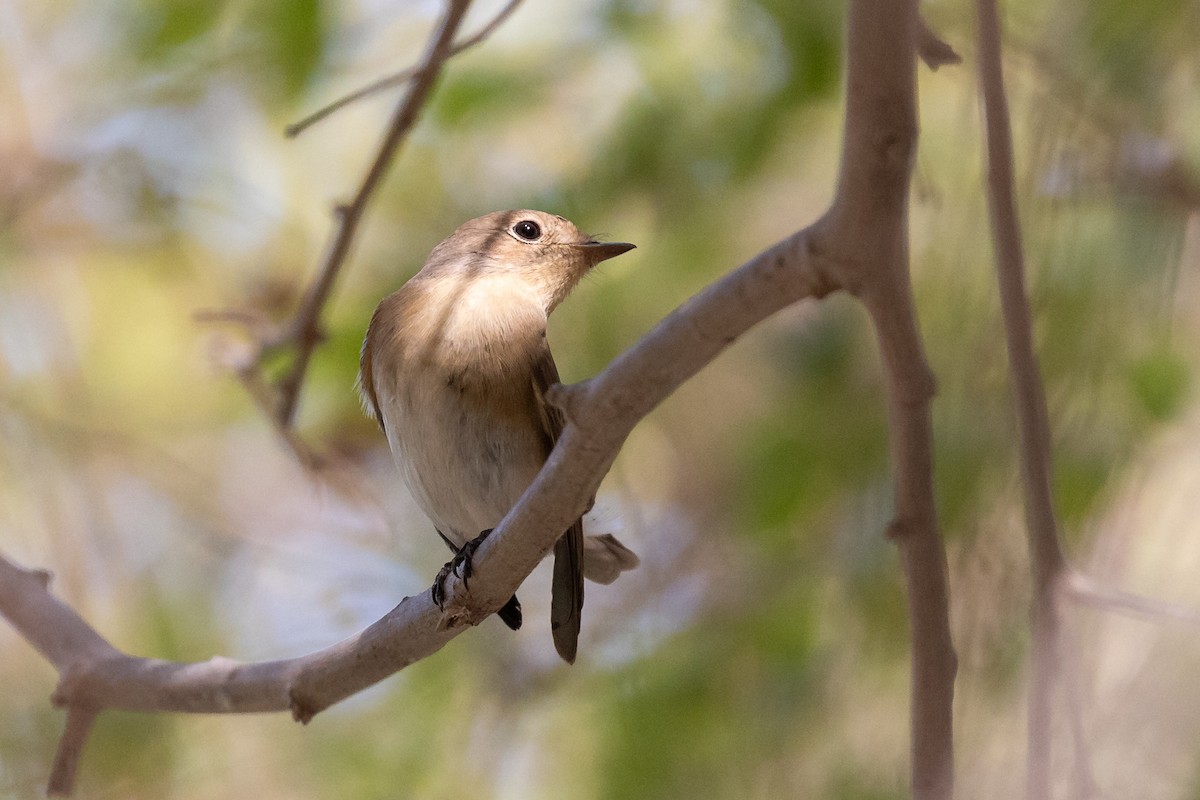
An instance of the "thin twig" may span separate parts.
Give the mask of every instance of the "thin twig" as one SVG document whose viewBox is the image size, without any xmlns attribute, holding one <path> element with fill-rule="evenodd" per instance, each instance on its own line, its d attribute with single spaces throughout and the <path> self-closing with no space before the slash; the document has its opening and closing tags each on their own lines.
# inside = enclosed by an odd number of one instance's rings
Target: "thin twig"
<svg viewBox="0 0 1200 800">
<path fill-rule="evenodd" d="M 411 67 L 378 79 L 369 84 L 341 97 L 285 128 L 285 135 L 290 138 L 294 138 L 316 123 L 348 105 L 387 89 L 401 85 L 412 78 L 418 71 L 419 67 Z M 450 56 L 454 56 L 479 44 L 491 35 L 515 10 L 522 0 L 510 0 L 492 20 L 473 36 L 452 46 Z"/>
<path fill-rule="evenodd" d="M 336 210 L 336 231 L 323 259 L 316 278 L 306 294 L 288 332 L 296 348 L 295 361 L 280 381 L 276 420 L 283 427 L 290 427 L 293 422 L 300 389 L 313 353 L 322 338 L 319 317 L 337 276 L 346 258 L 366 206 L 403 141 L 416 121 L 445 61 L 452 55 L 451 42 L 470 5 L 470 0 L 449 0 L 448 6 L 403 99 L 397 108 L 376 154 L 353 200 Z"/>
<path fill-rule="evenodd" d="M 1075 570 L 1071 570 L 1064 587 L 1068 597 L 1080 603 L 1147 620 L 1175 622 L 1200 631 L 1200 609 L 1183 606 L 1111 588 L 1088 576 Z"/>
<path fill-rule="evenodd" d="M 1028 544 L 1031 556 L 1033 579 L 1031 614 L 1033 656 L 1028 715 L 1028 752 L 1027 795 L 1030 800 L 1044 800 L 1050 796 L 1053 696 L 1057 675 L 1057 654 L 1059 627 L 1056 588 L 1067 569 L 1054 509 L 1051 481 L 1051 445 L 1045 395 L 1032 340 L 1032 317 L 1027 299 L 1024 258 L 1014 190 L 1011 126 L 1004 86 L 1001 58 L 1001 34 L 995 0 L 978 0 L 980 77 L 985 121 L 989 186 L 988 196 L 997 274 L 1018 421 L 1021 471 L 1024 489 Z"/>
</svg>

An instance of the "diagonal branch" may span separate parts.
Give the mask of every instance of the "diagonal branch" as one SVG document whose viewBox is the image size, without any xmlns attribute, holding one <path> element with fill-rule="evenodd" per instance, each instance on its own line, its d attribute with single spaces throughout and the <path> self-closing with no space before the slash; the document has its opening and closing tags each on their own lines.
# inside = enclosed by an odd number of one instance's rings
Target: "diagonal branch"
<svg viewBox="0 0 1200 800">
<path fill-rule="evenodd" d="M 1081 572 L 1071 569 L 1067 574 L 1064 588 L 1067 596 L 1078 602 L 1133 617 L 1159 622 L 1173 622 L 1200 631 L 1200 609 L 1180 605 L 1112 588 Z"/>
<path fill-rule="evenodd" d="M 48 590 L 46 573 L 24 570 L 0 556 L 0 611 L 61 673 L 54 703 L 69 708 L 69 723 L 60 752 L 78 754 L 91 716 L 106 708 L 197 713 L 240 713 L 288 710 L 303 723 L 327 707 L 436 652 L 469 625 L 476 624 L 502 606 L 553 545 L 558 531 L 582 512 L 634 424 L 744 332 L 774 312 L 805 297 L 823 295 L 836 287 L 819 268 L 821 260 L 814 255 L 812 229 L 806 229 L 773 246 L 691 299 L 588 384 L 563 390 L 573 419 L 535 483 L 476 554 L 469 593 L 457 578 L 450 579 L 445 613 L 439 612 L 427 592 L 404 600 L 387 615 L 357 635 L 320 652 L 289 660 L 243 663 L 219 657 L 203 663 L 175 663 L 121 654 Z M 73 761 L 61 758 L 56 778 L 73 773 Z"/>
<path fill-rule="evenodd" d="M 279 383 L 279 402 L 275 417 L 280 426 L 289 427 L 293 421 L 300 388 L 313 352 L 321 338 L 319 317 L 339 271 L 346 258 L 363 213 L 398 149 L 417 120 L 445 61 L 452 55 L 451 42 L 470 5 L 470 0 L 449 0 L 447 8 L 405 95 L 392 117 L 377 153 L 352 201 L 336 210 L 336 230 L 313 283 L 309 288 L 293 321 L 283 337 L 296 347 L 296 357 L 291 369 Z"/>
<path fill-rule="evenodd" d="M 399 149 L 417 120 L 447 59 L 469 44 L 465 42 L 456 49 L 452 42 L 470 6 L 470 0 L 448 0 L 447 7 L 430 38 L 419 65 L 405 71 L 408 89 L 394 112 L 378 148 L 352 200 L 335 208 L 335 229 L 312 282 L 308 287 L 294 316 L 286 323 L 269 331 L 256 315 L 242 312 L 200 312 L 195 316 L 201 321 L 226 321 L 247 325 L 255 342 L 254 353 L 234 366 L 238 376 L 256 403 L 269 418 L 303 463 L 313 466 L 317 458 L 292 431 L 300 391 L 314 352 L 322 339 L 320 316 L 349 253 L 360 222 L 370 201 Z M 294 351 L 290 367 L 274 385 L 263 375 L 263 362 L 269 354 L 289 349 Z M 510 7 L 468 42 L 474 44 L 482 40 L 512 12 Z"/>
<path fill-rule="evenodd" d="M 389 75 L 385 76 L 341 97 L 285 128 L 285 135 L 291 138 L 298 136 L 310 127 L 350 104 L 383 91 L 403 84 L 414 77 L 418 71 L 419 67 L 411 67 Z M 522 0 L 510 0 L 497 15 L 475 34 L 467 39 L 453 44 L 450 51 L 450 57 L 454 56 L 479 44 L 491 35 L 518 7 Z"/>
</svg>

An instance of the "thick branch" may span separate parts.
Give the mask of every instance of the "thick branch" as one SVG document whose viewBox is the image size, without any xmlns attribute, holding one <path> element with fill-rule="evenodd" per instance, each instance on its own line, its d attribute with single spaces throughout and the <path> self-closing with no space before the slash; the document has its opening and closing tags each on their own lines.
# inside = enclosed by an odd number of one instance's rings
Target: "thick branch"
<svg viewBox="0 0 1200 800">
<path fill-rule="evenodd" d="M 889 433 L 895 508 L 890 533 L 899 547 L 907 582 L 913 658 L 911 685 L 911 784 L 914 798 L 946 800 L 953 795 L 953 693 L 957 662 L 950 637 L 946 557 L 936 518 L 932 477 L 932 430 L 930 406 L 935 387 L 919 332 L 909 272 L 907 228 L 909 186 L 917 139 L 915 70 L 918 33 L 925 30 L 918 20 L 915 1 L 859 0 L 851 4 L 847 76 L 847 109 L 838 193 L 829 217 L 833 223 L 830 241 L 846 287 L 862 299 L 873 320 L 887 378 Z"/>
</svg>

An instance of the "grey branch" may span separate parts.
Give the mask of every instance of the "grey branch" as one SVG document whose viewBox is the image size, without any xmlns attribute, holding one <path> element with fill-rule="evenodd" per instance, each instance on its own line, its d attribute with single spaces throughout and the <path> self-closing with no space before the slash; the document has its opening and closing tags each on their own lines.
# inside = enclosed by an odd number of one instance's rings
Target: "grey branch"
<svg viewBox="0 0 1200 800">
<path fill-rule="evenodd" d="M 1033 344 L 1032 317 L 1027 296 L 1024 257 L 1014 189 L 1011 126 L 1003 80 L 1000 27 L 995 0 L 978 0 L 980 77 L 984 117 L 988 179 L 988 198 L 997 275 L 1019 432 L 1019 451 L 1027 525 L 1027 538 L 1033 572 L 1032 623 L 1032 664 L 1028 702 L 1026 787 L 1028 800 L 1044 800 L 1050 796 L 1053 700 L 1058 671 L 1061 620 L 1057 603 L 1058 588 L 1067 570 L 1055 512 L 1051 483 L 1051 440 L 1045 395 Z"/>
</svg>

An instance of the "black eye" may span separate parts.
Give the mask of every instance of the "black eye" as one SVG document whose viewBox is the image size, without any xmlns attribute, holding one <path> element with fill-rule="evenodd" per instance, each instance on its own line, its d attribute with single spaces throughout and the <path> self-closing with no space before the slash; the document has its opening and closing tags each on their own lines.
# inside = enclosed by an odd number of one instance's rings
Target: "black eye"
<svg viewBox="0 0 1200 800">
<path fill-rule="evenodd" d="M 542 233 L 541 227 L 535 222 L 531 220 L 524 220 L 515 224 L 512 229 L 517 236 L 527 241 L 535 241 L 541 237 Z"/>
</svg>

